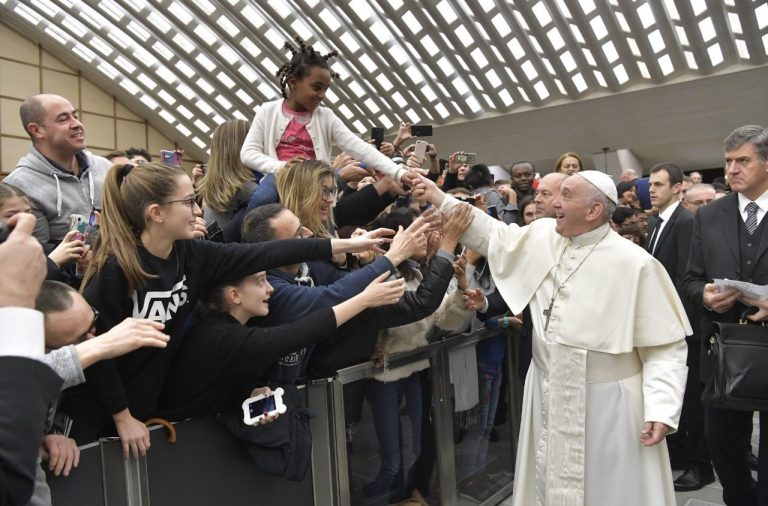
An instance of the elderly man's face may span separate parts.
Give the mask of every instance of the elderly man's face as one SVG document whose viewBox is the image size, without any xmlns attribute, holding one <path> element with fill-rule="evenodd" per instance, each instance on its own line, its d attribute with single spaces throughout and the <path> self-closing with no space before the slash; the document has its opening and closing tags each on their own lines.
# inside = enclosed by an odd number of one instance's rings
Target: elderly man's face
<svg viewBox="0 0 768 506">
<path fill-rule="evenodd" d="M 545 175 L 539 182 L 534 199 L 537 218 L 550 217 L 555 217 L 555 210 L 553 206 L 554 201 L 560 194 L 560 188 L 562 183 L 567 176 L 561 173 L 553 173 Z"/>
<path fill-rule="evenodd" d="M 689 189 L 686 193 L 683 203 L 684 207 L 690 211 L 695 213 L 699 208 L 708 204 L 715 199 L 715 191 L 713 188 L 703 188 Z"/>
<path fill-rule="evenodd" d="M 556 230 L 561 236 L 570 237 L 580 235 L 596 228 L 596 223 L 590 213 L 595 204 L 593 200 L 589 182 L 581 177 L 573 176 L 568 178 L 562 183 L 560 195 L 556 198 L 553 204 L 555 210 Z"/>
<path fill-rule="evenodd" d="M 691 182 L 694 184 L 698 184 L 702 183 L 702 175 L 698 172 L 693 172 L 690 174 Z"/>
<path fill-rule="evenodd" d="M 83 296 L 75 292 L 71 292 L 72 306 L 65 310 L 47 314 L 45 320 L 45 343 L 47 349 L 57 349 L 70 344 L 75 344 L 93 336 L 95 332 L 96 313 Z"/>
</svg>

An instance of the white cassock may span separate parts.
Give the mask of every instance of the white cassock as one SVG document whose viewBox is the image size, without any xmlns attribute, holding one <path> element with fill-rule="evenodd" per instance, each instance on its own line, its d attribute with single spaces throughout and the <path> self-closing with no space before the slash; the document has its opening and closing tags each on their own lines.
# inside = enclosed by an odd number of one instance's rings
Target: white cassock
<svg viewBox="0 0 768 506">
<path fill-rule="evenodd" d="M 641 248 L 612 231 L 607 224 L 580 236 L 566 239 L 555 232 L 555 219 L 540 219 L 525 227 L 506 225 L 475 209 L 473 221 L 460 242 L 486 256 L 499 292 L 515 315 L 530 303 L 534 331 L 533 360 L 526 379 L 512 503 L 521 506 L 663 506 L 676 504 L 666 442 L 645 448 L 639 440 L 644 421 L 661 422 L 677 430 L 687 375 L 685 336 L 693 333 L 675 288 L 662 265 Z M 441 209 L 447 213 L 459 202 L 448 195 Z M 552 305 L 549 326 L 544 312 Z M 553 300 L 557 286 L 563 285 Z"/>
</svg>

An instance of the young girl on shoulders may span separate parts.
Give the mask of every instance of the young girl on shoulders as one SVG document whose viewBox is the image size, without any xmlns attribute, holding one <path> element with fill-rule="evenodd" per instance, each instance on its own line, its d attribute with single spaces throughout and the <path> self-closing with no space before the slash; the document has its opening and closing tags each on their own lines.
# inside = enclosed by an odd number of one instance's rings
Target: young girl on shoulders
<svg viewBox="0 0 768 506">
<path fill-rule="evenodd" d="M 332 110 L 321 105 L 333 77 L 339 77 L 331 71 L 328 60 L 338 54 L 334 51 L 323 56 L 297 37 L 298 48 L 289 42 L 284 46 L 293 53 L 290 60 L 277 71 L 282 98 L 261 105 L 256 114 L 241 151 L 241 160 L 248 167 L 265 175 L 257 192 L 261 204 L 277 202 L 273 176 L 285 162 L 297 156 L 331 162 L 331 147 L 336 145 L 359 161 L 398 181 L 410 184 L 413 175 L 405 167 L 396 165 L 392 160 L 350 131 Z"/>
</svg>

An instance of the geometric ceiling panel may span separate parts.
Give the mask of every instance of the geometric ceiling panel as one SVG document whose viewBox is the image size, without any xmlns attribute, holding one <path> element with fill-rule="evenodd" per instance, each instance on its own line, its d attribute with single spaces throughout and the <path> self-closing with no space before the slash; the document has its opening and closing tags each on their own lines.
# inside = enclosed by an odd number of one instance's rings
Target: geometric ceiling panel
<svg viewBox="0 0 768 506">
<path fill-rule="evenodd" d="M 331 66 L 338 75 L 324 101 L 354 132 L 363 133 L 378 125 L 391 130 L 402 120 L 440 125 L 480 118 L 565 100 L 580 100 L 596 92 L 611 93 L 719 72 L 730 67 L 756 66 L 768 63 L 768 2 L 762 0 L 522 0 L 502 2 L 487 0 L 356 0 L 344 1 L 296 0 L 24 0 L 0 0 L 0 12 L 6 22 L 36 33 L 45 48 L 58 55 L 90 77 L 95 75 L 129 106 L 184 136 L 192 153 L 203 159 L 214 127 L 233 117 L 250 120 L 257 104 L 280 97 L 275 72 L 288 57 L 282 44 L 298 35 L 322 53 L 335 49 L 340 53 Z"/>
</svg>

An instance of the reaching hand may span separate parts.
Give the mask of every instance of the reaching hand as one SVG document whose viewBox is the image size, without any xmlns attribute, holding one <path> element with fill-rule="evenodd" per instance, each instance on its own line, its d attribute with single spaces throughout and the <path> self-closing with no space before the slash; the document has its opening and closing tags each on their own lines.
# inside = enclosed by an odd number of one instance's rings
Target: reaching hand
<svg viewBox="0 0 768 506">
<path fill-rule="evenodd" d="M 426 253 L 427 244 L 426 233 L 429 227 L 429 222 L 427 218 L 419 217 L 411 223 L 407 230 L 400 227 L 386 255 L 395 266 L 412 257 L 423 257 Z"/>
<path fill-rule="evenodd" d="M 397 136 L 394 142 L 394 145 L 401 146 L 403 142 L 413 137 L 411 133 L 411 128 L 412 124 L 409 122 L 401 122 L 398 132 Z"/>
<path fill-rule="evenodd" d="M 394 235 L 395 231 L 387 228 L 381 228 L 365 233 L 359 236 L 346 239 L 331 239 L 332 249 L 332 254 L 347 253 L 356 253 L 364 251 L 373 251 L 382 254 L 386 253 L 380 248 L 380 244 L 393 242 L 389 237 Z"/>
<path fill-rule="evenodd" d="M 482 311 L 485 307 L 485 302 L 486 298 L 480 289 L 468 289 L 464 291 L 463 301 L 465 309 L 471 311 Z"/>
<path fill-rule="evenodd" d="M 107 331 L 91 340 L 97 342 L 102 350 L 102 359 L 108 359 L 120 356 L 133 351 L 141 347 L 165 348 L 170 338 L 167 334 L 163 333 L 164 323 L 143 319 L 127 318 Z"/>
<path fill-rule="evenodd" d="M 473 221 L 472 208 L 469 204 L 464 203 L 460 203 L 453 208 L 450 214 L 444 217 L 442 231 L 444 237 L 457 243 L 461 237 Z"/>
<path fill-rule="evenodd" d="M 466 259 L 463 255 L 456 258 L 453 264 L 454 276 L 457 280 L 457 288 L 462 291 L 467 290 L 468 284 L 466 274 Z"/>
<path fill-rule="evenodd" d="M 437 207 L 441 206 L 445 197 L 445 193 L 437 187 L 434 181 L 420 175 L 415 185 L 412 185 L 414 192 L 419 192 L 419 198 L 424 199 Z"/>
<path fill-rule="evenodd" d="M 353 157 L 345 152 L 340 153 L 342 154 L 337 155 L 331 165 L 334 171 L 338 171 L 350 163 L 354 161 Z"/>
<path fill-rule="evenodd" d="M 403 185 L 409 186 L 411 187 L 418 183 L 421 175 L 417 173 L 412 170 L 410 170 L 401 176 L 401 181 Z"/>
<path fill-rule="evenodd" d="M 392 157 L 394 155 L 395 151 L 394 145 L 391 143 L 386 142 L 382 142 L 380 150 L 381 153 L 388 157 Z"/>
<path fill-rule="evenodd" d="M 70 471 L 79 465 L 80 451 L 75 441 L 63 435 L 55 434 L 49 434 L 44 437 L 42 444 L 42 460 L 48 461 L 48 469 L 56 476 L 69 476 Z"/>
<path fill-rule="evenodd" d="M 366 167 L 360 162 L 356 160 L 353 160 L 343 167 L 338 173 L 339 177 L 347 183 L 354 182 L 358 182 L 365 177 L 374 175 L 374 171 Z"/>
<path fill-rule="evenodd" d="M 402 279 L 396 279 L 389 281 L 385 281 L 391 274 L 386 271 L 370 283 L 362 293 L 366 307 L 375 307 L 397 303 L 405 290 L 405 281 Z"/>
</svg>

